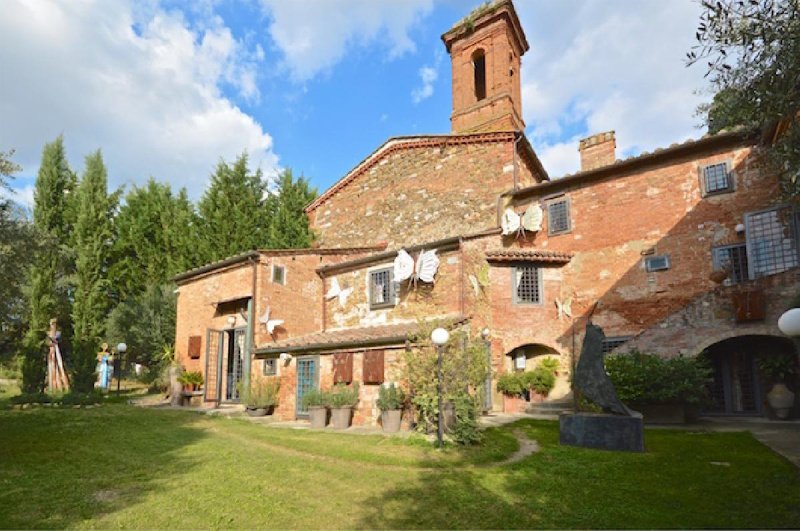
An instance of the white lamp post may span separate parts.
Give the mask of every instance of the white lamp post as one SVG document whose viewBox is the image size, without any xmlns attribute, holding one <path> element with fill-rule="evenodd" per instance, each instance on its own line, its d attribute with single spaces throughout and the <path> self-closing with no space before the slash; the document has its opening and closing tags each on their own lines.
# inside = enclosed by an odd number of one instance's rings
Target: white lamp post
<svg viewBox="0 0 800 531">
<path fill-rule="evenodd" d="M 778 321 L 778 327 L 783 334 L 792 337 L 800 336 L 800 308 L 794 308 L 787 311 L 781 315 Z"/>
<path fill-rule="evenodd" d="M 443 379 L 442 370 L 442 363 L 443 347 L 449 339 L 449 332 L 443 328 L 437 328 L 432 331 L 431 338 L 432 342 L 436 345 L 438 361 L 437 380 L 438 408 L 438 419 L 437 440 L 438 448 L 443 448 L 443 432 L 444 428 L 443 417 L 442 380 Z"/>
<path fill-rule="evenodd" d="M 485 387 L 484 408 L 488 413 L 492 408 L 492 366 L 491 351 L 490 328 L 483 328 L 480 334 L 485 343 L 486 351 L 487 375 L 486 374 Z"/>
<path fill-rule="evenodd" d="M 126 352 L 127 348 L 126 344 L 121 342 L 116 346 L 117 354 L 114 358 L 115 360 L 115 371 L 117 378 L 117 395 L 121 394 L 120 393 L 121 371 L 122 364 L 121 359 L 122 355 Z"/>
</svg>

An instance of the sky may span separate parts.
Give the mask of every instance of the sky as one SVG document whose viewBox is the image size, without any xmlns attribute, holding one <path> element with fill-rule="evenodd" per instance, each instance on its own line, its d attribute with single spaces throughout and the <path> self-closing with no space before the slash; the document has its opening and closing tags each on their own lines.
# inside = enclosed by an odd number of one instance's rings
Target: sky
<svg viewBox="0 0 800 531">
<path fill-rule="evenodd" d="M 200 198 L 217 163 L 247 152 L 253 168 L 260 167 L 267 177 L 289 167 L 297 175 L 304 175 L 322 193 L 391 136 L 450 132 L 451 67 L 440 35 L 482 2 L 478 0 L 99 0 L 2 0 L 0 15 L 0 151 L 16 150 L 13 160 L 24 168 L 12 182 L 19 202 L 30 205 L 43 144 L 63 135 L 71 168 L 81 174 L 85 156 L 101 148 L 112 188 L 142 186 L 149 177 L 187 190 L 193 199 Z M 701 5 L 689 0 L 516 0 L 515 5 L 531 48 L 523 57 L 521 78 L 526 134 L 552 178 L 574 172 L 579 168 L 578 139 L 598 132 L 615 129 L 619 159 L 703 135 L 694 109 L 709 98 L 702 66 L 685 67 L 684 56 L 692 46 Z"/>
</svg>

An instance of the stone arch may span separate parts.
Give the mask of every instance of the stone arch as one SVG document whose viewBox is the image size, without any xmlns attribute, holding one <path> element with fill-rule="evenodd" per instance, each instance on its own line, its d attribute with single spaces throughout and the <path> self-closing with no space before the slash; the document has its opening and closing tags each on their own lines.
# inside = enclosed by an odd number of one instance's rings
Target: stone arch
<svg viewBox="0 0 800 531">
<path fill-rule="evenodd" d="M 507 351 L 504 356 L 504 372 L 525 371 L 530 371 L 535 369 L 541 361 L 547 358 L 557 359 L 560 363 L 560 367 L 557 374 L 555 386 L 548 396 L 548 401 L 558 400 L 566 397 L 571 394 L 571 389 L 569 379 L 569 358 L 565 356 L 557 349 L 541 343 L 530 342 L 532 343 L 522 343 Z M 518 356 L 525 356 L 525 361 L 524 368 L 516 364 L 516 360 Z"/>
<path fill-rule="evenodd" d="M 713 345 L 727 340 L 749 336 L 757 336 L 770 337 L 791 341 L 781 334 L 776 326 L 760 326 L 758 327 L 748 327 L 747 329 L 733 330 L 728 330 L 715 334 L 706 336 L 703 340 L 696 344 L 692 350 L 688 354 L 693 357 L 696 357 Z"/>
</svg>

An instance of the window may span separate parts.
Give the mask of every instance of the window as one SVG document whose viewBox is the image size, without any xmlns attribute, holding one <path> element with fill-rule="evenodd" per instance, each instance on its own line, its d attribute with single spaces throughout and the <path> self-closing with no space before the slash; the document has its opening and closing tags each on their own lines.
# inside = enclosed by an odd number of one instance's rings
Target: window
<svg viewBox="0 0 800 531">
<path fill-rule="evenodd" d="M 477 101 L 480 101 L 486 98 L 486 77 L 485 56 L 483 50 L 478 50 L 473 54 L 474 84 L 475 96 Z"/>
<path fill-rule="evenodd" d="M 733 176 L 728 170 L 728 165 L 724 162 L 703 167 L 702 172 L 702 182 L 705 195 L 733 191 Z"/>
<path fill-rule="evenodd" d="M 796 219 L 797 214 L 791 206 L 783 206 L 768 210 L 747 214 L 745 220 L 747 243 L 748 273 L 752 278 L 779 273 L 798 266 L 798 250 L 796 228 Z"/>
<path fill-rule="evenodd" d="M 712 252 L 713 266 L 715 270 L 724 270 L 728 272 L 728 276 L 723 283 L 725 285 L 731 285 L 738 284 L 745 281 L 749 278 L 746 247 L 746 244 L 737 244 L 717 247 L 713 248 Z"/>
<path fill-rule="evenodd" d="M 272 282 L 278 284 L 285 285 L 286 275 L 285 267 L 280 265 L 272 264 Z"/>
<path fill-rule="evenodd" d="M 202 341 L 201 336 L 190 336 L 188 343 L 188 354 L 191 359 L 199 359 L 201 356 L 202 345 Z"/>
<path fill-rule="evenodd" d="M 571 228 L 569 201 L 567 197 L 563 197 L 558 199 L 550 201 L 547 205 L 548 221 L 548 235 L 554 235 L 569 232 Z"/>
<path fill-rule="evenodd" d="M 263 376 L 272 376 L 277 375 L 277 358 L 263 359 Z"/>
<path fill-rule="evenodd" d="M 523 265 L 512 268 L 513 278 L 513 302 L 516 304 L 542 304 L 541 287 L 541 269 L 533 265 Z"/>
<path fill-rule="evenodd" d="M 658 255 L 656 256 L 650 256 L 645 258 L 645 264 L 647 272 L 651 272 L 667 270 L 670 268 L 670 263 L 668 255 Z"/>
<path fill-rule="evenodd" d="M 394 306 L 393 271 L 391 267 L 370 272 L 369 291 L 370 305 L 370 309 L 374 309 L 390 307 Z"/>
<path fill-rule="evenodd" d="M 352 382 L 353 378 L 353 353 L 335 353 L 333 356 L 333 383 L 336 384 L 341 383 L 348 384 Z"/>
<path fill-rule="evenodd" d="M 364 384 L 381 384 L 384 380 L 384 350 L 370 350 L 364 352 L 363 358 L 362 377 Z"/>
<path fill-rule="evenodd" d="M 607 354 L 611 352 L 617 348 L 621 346 L 632 338 L 632 336 L 619 336 L 617 337 L 608 337 L 603 339 L 602 344 L 602 353 Z"/>
</svg>

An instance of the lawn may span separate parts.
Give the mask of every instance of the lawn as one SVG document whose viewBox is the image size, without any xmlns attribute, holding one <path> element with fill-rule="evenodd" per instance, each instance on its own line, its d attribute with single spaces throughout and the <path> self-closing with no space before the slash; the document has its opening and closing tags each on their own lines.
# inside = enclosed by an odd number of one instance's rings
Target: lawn
<svg viewBox="0 0 800 531">
<path fill-rule="evenodd" d="M 152 528 L 330 528 L 334 527 L 403 528 L 621 528 L 725 527 L 734 528 L 800 527 L 800 476 L 796 468 L 744 433 L 700 433 L 652 429 L 646 434 L 647 454 L 625 454 L 558 446 L 556 422 L 522 421 L 511 427 L 488 430 L 484 447 L 436 452 L 427 441 L 267 428 L 239 419 L 214 418 L 190 412 L 140 409 L 121 404 L 107 404 L 93 409 L 0 410 L 0 528 L 127 527 Z M 515 428 L 541 443 L 541 451 L 512 465 L 492 466 L 516 450 Z"/>
</svg>

